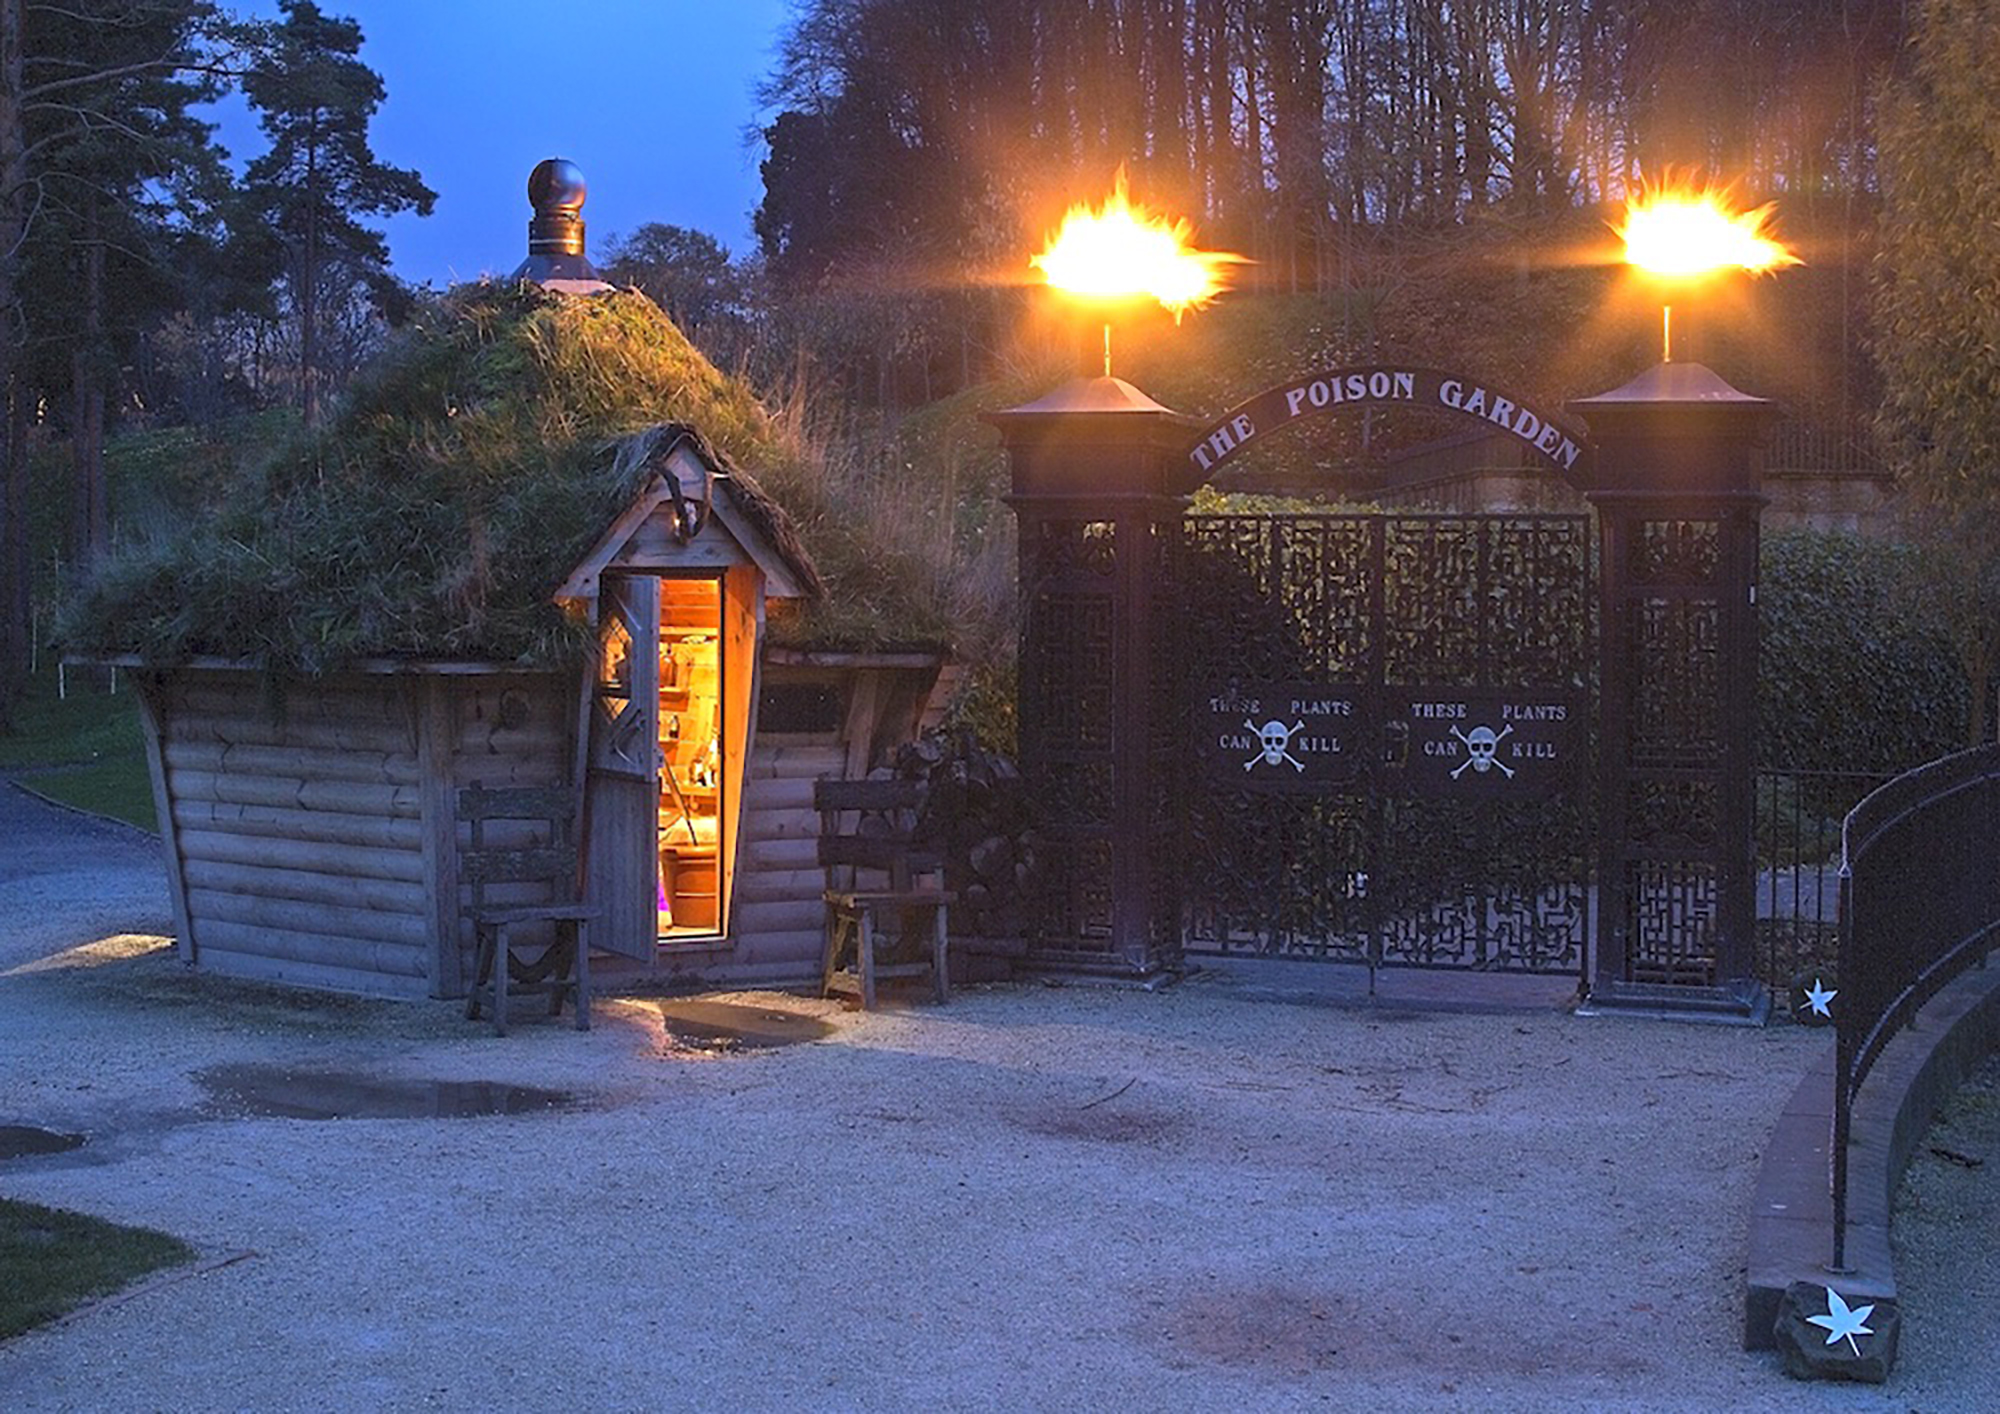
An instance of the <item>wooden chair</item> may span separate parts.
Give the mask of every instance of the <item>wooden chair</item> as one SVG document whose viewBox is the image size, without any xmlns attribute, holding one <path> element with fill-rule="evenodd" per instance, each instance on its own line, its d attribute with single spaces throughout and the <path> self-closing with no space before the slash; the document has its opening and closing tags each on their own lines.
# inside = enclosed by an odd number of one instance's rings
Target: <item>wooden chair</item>
<svg viewBox="0 0 2000 1414">
<path fill-rule="evenodd" d="M 822 865 L 845 872 L 847 887 L 829 887 L 824 893 L 827 932 L 823 960 L 823 994 L 850 988 L 858 990 L 864 1010 L 875 1008 L 878 980 L 929 974 L 938 1003 L 949 1001 L 947 908 L 954 898 L 942 888 L 942 855 L 914 843 L 914 825 L 925 795 L 924 783 L 904 780 L 822 780 L 815 783 L 815 806 L 823 818 L 818 854 Z M 877 958 L 882 936 L 880 918 L 894 912 L 901 926 L 887 958 Z M 861 888 L 856 880 L 862 870 L 882 876 L 884 887 Z"/>
<path fill-rule="evenodd" d="M 459 855 L 459 877 L 473 895 L 467 913 L 474 923 L 476 955 L 466 1017 L 477 1020 L 483 1002 L 490 998 L 496 1034 L 506 1035 L 510 994 L 547 994 L 550 1016 L 559 1015 L 564 997 L 572 997 L 576 1029 L 589 1029 L 588 924 L 599 912 L 579 902 L 579 852 L 573 837 L 575 795 L 568 789 L 514 788 L 489 789 L 475 784 L 459 794 L 457 816 L 470 826 L 470 843 Z M 536 884 L 547 897 L 543 902 L 490 902 L 489 889 Z M 538 929 L 535 937 L 516 943 L 512 929 L 521 924 L 549 924 L 554 930 Z M 487 836 L 495 824 L 509 826 L 510 842 L 495 844 Z"/>
</svg>

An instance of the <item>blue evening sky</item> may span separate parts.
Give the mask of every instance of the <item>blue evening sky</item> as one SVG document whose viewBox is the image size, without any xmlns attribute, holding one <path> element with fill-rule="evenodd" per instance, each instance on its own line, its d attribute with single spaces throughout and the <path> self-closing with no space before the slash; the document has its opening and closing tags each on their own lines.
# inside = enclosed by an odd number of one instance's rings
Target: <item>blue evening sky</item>
<svg viewBox="0 0 2000 1414">
<path fill-rule="evenodd" d="M 394 270 L 405 279 L 438 285 L 511 271 L 525 255 L 528 173 L 543 156 L 567 156 L 582 168 L 590 186 L 585 213 L 591 253 L 602 253 L 607 238 L 654 220 L 708 231 L 739 256 L 751 250 L 750 213 L 761 197 L 757 153 L 745 146 L 745 133 L 758 119 L 753 89 L 768 70 L 788 0 L 318 0 L 323 12 L 357 19 L 365 35 L 360 58 L 382 76 L 388 94 L 370 130 L 375 151 L 384 162 L 417 169 L 439 197 L 432 217 L 398 216 L 386 222 Z M 262 136 L 239 101 L 223 109 L 218 137 L 240 163 L 264 149 Z M 276 0 L 223 0 L 235 13 L 276 17 Z"/>
</svg>

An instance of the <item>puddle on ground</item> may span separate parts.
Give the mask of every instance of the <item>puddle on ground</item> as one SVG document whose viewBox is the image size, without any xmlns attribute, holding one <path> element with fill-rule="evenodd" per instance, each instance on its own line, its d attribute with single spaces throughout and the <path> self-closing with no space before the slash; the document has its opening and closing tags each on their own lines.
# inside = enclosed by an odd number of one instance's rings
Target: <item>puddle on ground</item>
<svg viewBox="0 0 2000 1414">
<path fill-rule="evenodd" d="M 30 1126 L 0 1125 L 0 1160 L 29 1156 L 62 1153 L 81 1147 L 86 1142 L 82 1135 L 60 1133 Z"/>
<path fill-rule="evenodd" d="M 679 1001 L 669 1000 L 658 1004 L 667 1033 L 673 1041 L 692 1048 L 715 1051 L 737 1051 L 771 1049 L 822 1039 L 835 1034 L 834 1026 L 818 1018 L 765 1006 L 696 1000 Z"/>
<path fill-rule="evenodd" d="M 345 1118 L 384 1119 L 460 1118 L 538 1113 L 583 1108 L 571 1092 L 486 1081 L 386 1079 L 359 1073 L 299 1070 L 257 1063 L 214 1067 L 197 1073 L 197 1080 L 210 1092 L 216 1109 L 229 1115 L 323 1120 Z"/>
</svg>

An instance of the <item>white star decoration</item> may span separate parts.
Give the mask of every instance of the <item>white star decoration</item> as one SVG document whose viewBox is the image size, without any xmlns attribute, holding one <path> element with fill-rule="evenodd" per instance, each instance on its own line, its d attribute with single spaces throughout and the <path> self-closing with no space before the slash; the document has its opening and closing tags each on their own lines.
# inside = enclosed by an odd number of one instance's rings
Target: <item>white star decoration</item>
<svg viewBox="0 0 2000 1414">
<path fill-rule="evenodd" d="M 1825 989 L 1822 981 L 1816 976 L 1811 988 L 1803 993 L 1812 1013 L 1821 1016 L 1830 1018 L 1831 1014 L 1827 1004 L 1838 995 L 1838 991 Z"/>
<path fill-rule="evenodd" d="M 1830 1346 L 1844 1337 L 1857 1359 L 1860 1353 L 1854 1336 L 1874 1334 L 1872 1329 L 1864 1324 L 1875 1308 L 1873 1303 L 1850 1309 L 1838 1292 L 1828 1286 L 1826 1290 L 1828 1305 L 1827 1314 L 1806 1317 L 1808 1323 L 1820 1326 L 1829 1332 L 1825 1343 Z"/>
</svg>

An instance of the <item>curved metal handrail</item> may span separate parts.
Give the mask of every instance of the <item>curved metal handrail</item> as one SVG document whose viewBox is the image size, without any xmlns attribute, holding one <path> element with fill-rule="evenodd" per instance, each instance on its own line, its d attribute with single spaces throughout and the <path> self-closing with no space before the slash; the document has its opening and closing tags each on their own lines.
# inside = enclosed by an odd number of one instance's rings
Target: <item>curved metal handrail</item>
<svg viewBox="0 0 2000 1414">
<path fill-rule="evenodd" d="M 1840 878 L 1840 986 L 1848 995 L 1835 1017 L 1836 1053 L 1831 1176 L 1833 1207 L 1833 1270 L 1844 1269 L 1849 1147 L 1854 1096 L 1886 1045 L 1924 1003 L 1989 950 L 2000 933 L 2000 870 L 1992 856 L 2000 833 L 2000 744 L 1988 744 L 1933 761 L 1896 777 L 1860 801 L 1843 820 Z M 1988 863 L 1985 869 L 1957 868 L 1968 852 Z"/>
</svg>

